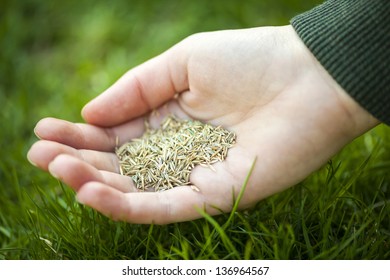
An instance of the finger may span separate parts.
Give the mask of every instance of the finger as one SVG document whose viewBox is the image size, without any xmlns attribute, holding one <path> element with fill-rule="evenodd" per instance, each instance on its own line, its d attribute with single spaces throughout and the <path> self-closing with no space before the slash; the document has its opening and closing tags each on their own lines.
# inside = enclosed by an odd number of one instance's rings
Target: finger
<svg viewBox="0 0 390 280">
<path fill-rule="evenodd" d="M 84 184 L 90 181 L 104 182 L 103 176 L 99 172 L 99 171 L 87 163 L 81 160 L 76 158 L 69 155 L 62 154 L 58 156 L 49 164 L 48 169 L 51 175 L 69 185 L 76 191 Z"/>
<path fill-rule="evenodd" d="M 27 155 L 28 160 L 34 165 L 46 171 L 48 170 L 48 166 L 57 156 L 61 154 L 65 154 L 73 156 L 85 161 L 100 170 L 104 170 L 112 172 L 119 173 L 119 162 L 117 156 L 113 153 L 103 152 L 88 150 L 78 150 L 63 144 L 51 141 L 44 140 L 40 140 L 32 145 Z"/>
<path fill-rule="evenodd" d="M 136 191 L 130 177 L 126 177 L 122 176 L 124 178 L 119 179 L 120 174 L 110 174 L 107 172 L 101 172 L 89 164 L 77 158 L 67 155 L 62 154 L 58 156 L 49 164 L 48 169 L 52 176 L 62 181 L 71 187 L 77 192 L 81 186 L 91 181 L 109 184 L 117 191 L 126 192 Z"/>
<path fill-rule="evenodd" d="M 100 171 L 101 175 L 103 176 L 104 180 L 109 186 L 114 188 L 122 192 L 137 192 L 141 190 L 137 189 L 132 179 L 128 176 L 124 176 L 119 174 L 106 171 Z"/>
<path fill-rule="evenodd" d="M 160 55 L 148 61 L 129 71 L 114 84 L 99 96 L 90 102 L 83 108 L 82 114 L 85 120 L 89 123 L 100 126 L 113 126 L 142 115 L 150 110 L 158 107 L 172 98 L 177 92 L 181 92 L 188 88 L 186 67 L 187 61 L 186 55 L 180 51 L 178 47 L 174 47 Z"/>
<path fill-rule="evenodd" d="M 187 186 L 179 187 L 166 191 L 160 192 L 146 192 L 130 193 L 126 194 L 110 187 L 104 183 L 98 182 L 89 182 L 81 187 L 78 191 L 77 198 L 80 203 L 87 205 L 97 210 L 107 216 L 115 220 L 123 220 L 131 223 L 144 224 L 165 224 L 196 219 L 201 217 L 196 208 L 205 209 L 205 201 L 203 195 Z M 215 208 L 210 207 L 209 212 L 212 215 L 218 213 Z"/>
<path fill-rule="evenodd" d="M 53 118 L 45 118 L 38 122 L 34 130 L 37 136 L 41 139 L 58 142 L 72 147 L 78 149 L 87 149 L 112 152 L 116 146 L 124 143 L 130 139 L 141 136 L 144 130 L 144 123 L 142 118 L 139 118 L 124 124 L 111 128 L 102 128 L 87 124 L 75 123 L 70 122 Z"/>
</svg>

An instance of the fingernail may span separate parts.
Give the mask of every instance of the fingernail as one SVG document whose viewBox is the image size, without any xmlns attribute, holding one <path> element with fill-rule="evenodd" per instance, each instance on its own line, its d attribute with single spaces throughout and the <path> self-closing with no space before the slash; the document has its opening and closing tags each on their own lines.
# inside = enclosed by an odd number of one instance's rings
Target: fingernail
<svg viewBox="0 0 390 280">
<path fill-rule="evenodd" d="M 59 179 L 59 177 L 56 173 L 51 166 L 51 164 L 49 164 L 48 169 L 49 172 L 54 178 Z"/>
<path fill-rule="evenodd" d="M 82 198 L 80 198 L 77 194 L 76 197 L 75 196 L 77 202 L 84 205 L 85 204 Z"/>
<path fill-rule="evenodd" d="M 34 131 L 34 134 L 37 135 L 35 136 L 39 138 L 37 139 L 41 139 L 41 138 L 37 132 L 37 127 L 35 127 L 33 131 Z"/>
<path fill-rule="evenodd" d="M 36 163 L 30 158 L 30 154 L 28 153 L 27 152 L 27 156 L 26 156 L 28 161 L 29 161 L 30 164 L 36 167 L 38 167 Z"/>
</svg>

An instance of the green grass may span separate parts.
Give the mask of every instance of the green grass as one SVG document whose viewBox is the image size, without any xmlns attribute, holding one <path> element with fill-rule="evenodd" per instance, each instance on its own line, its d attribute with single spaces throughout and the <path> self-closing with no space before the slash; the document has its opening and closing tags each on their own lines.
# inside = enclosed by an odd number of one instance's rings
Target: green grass
<svg viewBox="0 0 390 280">
<path fill-rule="evenodd" d="M 111 2 L 75 1 L 30 1 L 1 1 L 0 9 L 0 105 L 1 134 L 0 185 L 0 259 L 390 259 L 390 129 L 382 125 L 357 139 L 346 147 L 322 168 L 294 187 L 260 202 L 250 210 L 213 217 L 207 216 L 200 220 L 163 226 L 135 225 L 112 221 L 96 212 L 77 203 L 71 190 L 43 172 L 31 166 L 26 159 L 26 151 L 36 139 L 32 133 L 35 123 L 42 117 L 53 116 L 81 122 L 79 111 L 88 100 L 105 89 L 128 69 L 159 53 L 192 33 L 211 30 L 286 24 L 291 17 L 321 1 L 120 1 Z"/>
</svg>

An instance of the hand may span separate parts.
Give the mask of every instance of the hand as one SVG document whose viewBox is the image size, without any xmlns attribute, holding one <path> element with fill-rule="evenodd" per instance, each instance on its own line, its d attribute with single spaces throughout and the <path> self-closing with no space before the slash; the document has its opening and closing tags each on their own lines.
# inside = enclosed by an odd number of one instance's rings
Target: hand
<svg viewBox="0 0 390 280">
<path fill-rule="evenodd" d="M 107 90 L 84 107 L 82 114 L 88 124 L 78 124 L 51 118 L 41 120 L 34 129 L 40 140 L 31 147 L 28 157 L 31 162 L 66 183 L 74 189 L 80 202 L 96 209 L 109 217 L 134 223 L 154 223 L 161 224 L 195 219 L 201 217 L 196 207 L 203 209 L 212 215 L 230 211 L 234 202 L 255 159 L 257 160 L 240 203 L 240 208 L 247 208 L 260 200 L 294 185 L 320 167 L 346 144 L 379 123 L 346 94 L 321 66 L 297 36 L 291 26 L 278 27 L 268 27 L 197 34 L 189 37 L 160 55 L 129 71 Z M 200 191 L 195 191 L 188 186 L 183 186 L 162 192 L 138 192 L 130 178 L 119 175 L 118 161 L 114 153 L 114 147 L 143 134 L 143 119 L 154 108 L 161 113 L 150 118 L 152 125 L 156 127 L 163 117 L 171 112 L 179 117 L 198 119 L 216 125 L 220 125 L 237 133 L 237 143 L 229 152 L 226 161 L 213 165 L 216 171 L 199 166 L 193 169 L 190 180 Z"/>
</svg>

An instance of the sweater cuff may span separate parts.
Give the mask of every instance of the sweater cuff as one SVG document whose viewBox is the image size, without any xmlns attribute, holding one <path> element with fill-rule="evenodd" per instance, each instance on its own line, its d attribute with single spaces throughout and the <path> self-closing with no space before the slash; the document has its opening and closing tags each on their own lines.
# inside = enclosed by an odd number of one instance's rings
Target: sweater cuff
<svg viewBox="0 0 390 280">
<path fill-rule="evenodd" d="M 380 121 L 390 124 L 390 0 L 330 0 L 317 7 L 292 19 L 291 24 L 306 45 L 323 66 L 342 88 L 364 108 Z"/>
</svg>

